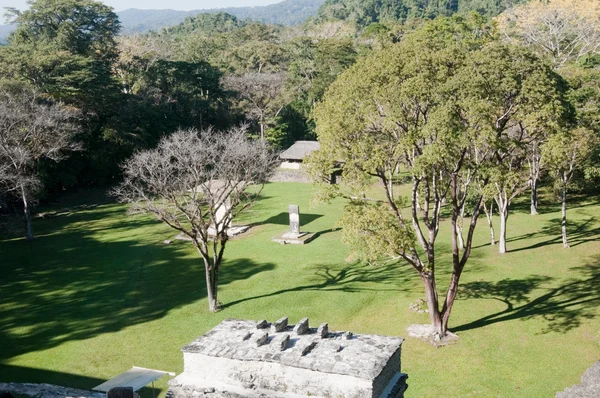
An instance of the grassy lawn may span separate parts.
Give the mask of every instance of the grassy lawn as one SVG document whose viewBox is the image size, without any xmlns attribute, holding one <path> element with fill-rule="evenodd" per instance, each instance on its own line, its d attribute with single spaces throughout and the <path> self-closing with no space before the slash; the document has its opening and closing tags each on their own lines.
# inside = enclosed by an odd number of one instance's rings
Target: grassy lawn
<svg viewBox="0 0 600 398">
<path fill-rule="evenodd" d="M 371 267 L 347 261 L 349 249 L 339 243 L 340 232 L 332 230 L 342 211 L 343 201 L 309 208 L 311 185 L 283 183 L 267 185 L 264 197 L 242 221 L 255 224 L 249 235 L 229 243 L 218 294 L 225 308 L 215 315 L 208 312 L 201 261 L 189 243 L 177 241 L 169 245 L 161 243 L 176 233 L 148 217 L 128 216 L 124 206 L 103 201 L 92 207 L 94 196 L 42 209 L 48 216 L 34 220 L 35 241 L 30 243 L 20 239 L 0 239 L 0 381 L 45 382 L 88 389 L 134 365 L 178 372 L 183 370 L 181 348 L 226 318 L 263 319 L 274 320 L 287 315 L 292 323 L 307 315 L 313 325 L 329 321 L 330 329 L 403 336 L 408 324 L 429 322 L 426 314 L 410 312 L 408 304 L 423 297 L 422 284 L 411 268 L 400 264 Z M 462 298 L 455 304 L 450 324 L 460 338 L 457 344 L 439 349 L 409 338 L 403 344 L 402 367 L 409 375 L 408 397 L 549 397 L 578 381 L 585 369 L 600 358 L 600 207 L 595 200 L 581 201 L 569 210 L 572 249 L 565 251 L 560 243 L 559 207 L 551 203 L 543 203 L 541 216 L 528 216 L 526 203 L 516 208 L 509 219 L 509 253 L 501 257 L 489 243 L 489 233 L 483 217 L 479 226 L 473 254 L 464 273 Z M 287 205 L 300 204 L 303 230 L 321 235 L 305 247 L 277 245 L 269 239 L 287 228 Z M 440 231 L 441 244 L 447 241 L 448 230 Z M 440 284 L 447 285 L 447 273 L 440 273 Z M 156 385 L 166 393 L 166 379 Z M 438 255 L 447 255 L 448 247 L 441 246 Z M 442 257 L 438 267 L 449 264 Z M 152 396 L 146 389 L 142 396 Z"/>
</svg>

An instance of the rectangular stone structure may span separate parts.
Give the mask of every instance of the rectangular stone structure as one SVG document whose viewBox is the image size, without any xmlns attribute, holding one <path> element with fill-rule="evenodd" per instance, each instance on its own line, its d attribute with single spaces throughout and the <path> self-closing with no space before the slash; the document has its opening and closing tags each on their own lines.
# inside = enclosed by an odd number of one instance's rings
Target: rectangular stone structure
<svg viewBox="0 0 600 398">
<path fill-rule="evenodd" d="M 184 372 L 170 382 L 171 388 L 167 396 L 174 398 L 183 398 L 208 389 L 227 392 L 223 396 L 229 398 L 289 397 L 308 396 L 323 398 L 329 397 L 344 398 L 403 398 L 406 387 L 406 375 L 402 373 L 400 357 L 402 338 L 354 334 L 350 340 L 343 339 L 346 333 L 330 331 L 327 337 L 323 337 L 326 327 L 321 325 L 319 334 L 316 328 L 310 329 L 308 334 L 295 335 L 291 340 L 288 333 L 277 333 L 259 346 L 252 339 L 244 340 L 243 336 L 248 332 L 259 333 L 255 321 L 227 319 L 203 336 L 183 348 Z"/>
<path fill-rule="evenodd" d="M 289 212 L 290 232 L 293 234 L 299 235 L 300 233 L 300 219 L 299 206 L 295 205 L 289 205 Z"/>
</svg>

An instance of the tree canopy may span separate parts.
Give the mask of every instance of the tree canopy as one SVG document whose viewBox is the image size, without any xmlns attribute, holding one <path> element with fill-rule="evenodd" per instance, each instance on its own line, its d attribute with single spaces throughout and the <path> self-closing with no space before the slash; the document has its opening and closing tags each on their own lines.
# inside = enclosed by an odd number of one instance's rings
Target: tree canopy
<svg viewBox="0 0 600 398">
<path fill-rule="evenodd" d="M 467 235 L 462 249 L 458 246 L 457 223 L 470 195 L 478 186 L 487 185 L 492 178 L 490 171 L 505 162 L 509 144 L 523 142 L 510 134 L 517 125 L 532 131 L 550 126 L 561 117 L 561 93 L 558 87 L 559 78 L 532 54 L 521 48 L 508 47 L 495 41 L 481 18 L 437 20 L 408 35 L 398 44 L 370 54 L 345 72 L 333 83 L 315 111 L 316 131 L 322 148 L 312 158 L 313 175 L 326 177 L 342 163 L 345 188 L 323 185 L 326 197 L 342 195 L 351 198 L 342 220 L 344 238 L 361 257 L 374 261 L 384 258 L 400 259 L 413 267 L 423 280 L 434 333 L 441 339 L 447 334 L 450 313 L 458 291 L 459 280 L 471 252 L 472 240 L 484 195 L 480 191 L 466 213 L 470 214 Z M 438 299 L 436 272 L 440 254 L 436 254 L 436 241 L 442 219 L 442 203 L 448 203 L 452 248 L 451 256 L 452 271 L 445 300 Z M 395 196 L 390 180 L 399 168 L 407 172 L 413 182 L 409 213 L 405 214 L 403 202 Z M 366 190 L 375 176 L 386 192 L 386 202 L 380 203 L 367 199 Z"/>
</svg>

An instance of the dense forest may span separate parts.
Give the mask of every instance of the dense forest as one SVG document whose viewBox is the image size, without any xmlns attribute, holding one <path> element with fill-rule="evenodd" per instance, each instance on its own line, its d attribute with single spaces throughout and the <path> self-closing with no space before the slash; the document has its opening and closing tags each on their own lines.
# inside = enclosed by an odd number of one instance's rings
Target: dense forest
<svg viewBox="0 0 600 398">
<path fill-rule="evenodd" d="M 519 0 L 368 0 L 326 0 L 315 18 L 300 26 L 289 27 L 252 21 L 226 13 L 208 13 L 188 18 L 180 25 L 141 35 L 120 34 L 123 26 L 111 8 L 92 0 L 35 0 L 28 11 L 9 10 L 9 18 L 17 25 L 6 45 L 0 47 L 0 89 L 10 97 L 16 92 L 32 101 L 64 107 L 74 111 L 68 122 L 77 126 L 73 139 L 77 143 L 59 161 L 42 153 L 26 161 L 23 173 L 31 183 L 31 193 L 5 191 L 4 202 L 29 195 L 33 199 L 51 197 L 54 193 L 86 186 L 109 185 L 120 179 L 119 164 L 137 150 L 154 147 L 161 138 L 181 128 L 214 126 L 224 128 L 249 122 L 251 135 L 264 138 L 281 150 L 300 139 L 315 139 L 312 110 L 339 75 L 363 56 L 401 41 L 405 33 L 436 17 L 473 18 L 472 12 L 480 13 L 479 26 L 497 40 L 509 40 L 531 48 L 543 59 L 552 62 L 560 49 L 549 51 L 540 38 L 532 38 L 519 29 L 519 15 L 506 10 L 518 4 Z M 556 68 L 571 85 L 571 95 L 584 111 L 580 113 L 590 128 L 598 132 L 598 114 L 589 108 L 598 98 L 597 47 L 561 58 Z M 540 35 L 549 30 L 540 27 Z M 564 37 L 578 37 L 569 32 Z M 297 5 L 313 3 L 295 1 Z"/>
</svg>

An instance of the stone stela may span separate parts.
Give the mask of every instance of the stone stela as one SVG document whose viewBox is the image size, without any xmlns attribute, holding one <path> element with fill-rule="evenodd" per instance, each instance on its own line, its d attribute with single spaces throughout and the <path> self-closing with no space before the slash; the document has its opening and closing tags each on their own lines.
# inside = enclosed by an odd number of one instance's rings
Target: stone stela
<svg viewBox="0 0 600 398">
<path fill-rule="evenodd" d="M 286 316 L 274 322 L 228 319 L 182 349 L 184 358 L 184 372 L 169 382 L 171 386 L 166 398 L 205 397 L 207 391 L 217 397 L 238 398 L 254 398 L 265 397 L 296 398 L 300 396 L 350 398 L 403 398 L 408 375 L 401 373 L 401 338 L 330 331 L 327 323 L 322 323 L 318 328 L 310 327 L 308 318 L 304 318 L 294 325 L 290 325 Z"/>
<path fill-rule="evenodd" d="M 299 206 L 295 205 L 289 205 L 289 213 L 290 233 L 297 236 L 301 235 L 300 234 L 300 219 Z"/>
<path fill-rule="evenodd" d="M 272 241 L 282 244 L 289 244 L 302 245 L 307 243 L 314 239 L 316 235 L 300 231 L 300 211 L 298 205 L 289 205 L 288 209 L 289 217 L 289 231 L 280 234 L 272 239 Z"/>
</svg>

